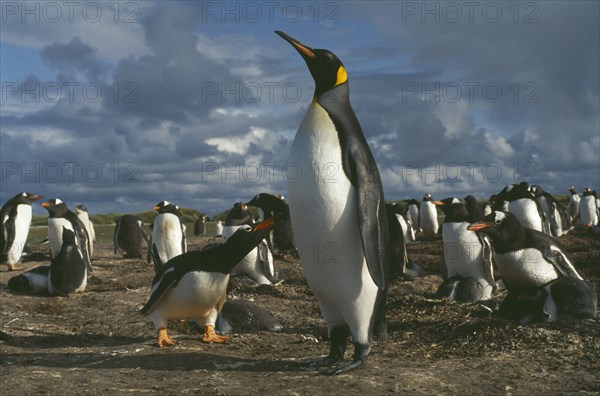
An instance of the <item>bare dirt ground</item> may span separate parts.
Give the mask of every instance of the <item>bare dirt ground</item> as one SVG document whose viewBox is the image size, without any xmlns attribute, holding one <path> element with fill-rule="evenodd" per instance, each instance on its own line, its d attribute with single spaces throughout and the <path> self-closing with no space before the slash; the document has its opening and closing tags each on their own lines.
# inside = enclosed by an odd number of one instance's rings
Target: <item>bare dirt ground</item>
<svg viewBox="0 0 600 396">
<path fill-rule="evenodd" d="M 315 300 L 303 279 L 299 261 L 288 258 L 276 259 L 276 265 L 283 283 L 275 287 L 255 287 L 235 278 L 230 284 L 230 297 L 249 300 L 270 311 L 283 325 L 283 331 L 233 335 L 228 344 L 203 344 L 192 327 L 175 323 L 169 333 L 180 343 L 172 348 L 156 348 L 152 321 L 137 312 L 147 299 L 153 272 L 152 266 L 140 260 L 115 258 L 109 245 L 99 245 L 94 261 L 95 273 L 104 282 L 89 286 L 84 293 L 66 298 L 11 294 L 7 287 L 7 280 L 17 273 L 0 272 L 0 388 L 3 395 L 36 394 L 174 394 L 239 395 L 287 394 L 298 395 L 343 394 L 379 395 L 384 394 L 600 394 L 600 324 L 598 320 L 537 324 L 522 326 L 500 319 L 492 312 L 505 295 L 483 303 L 458 304 L 431 299 L 440 281 L 438 264 L 442 247 L 440 241 L 410 243 L 409 255 L 426 270 L 426 275 L 411 282 L 397 280 L 388 293 L 388 324 L 390 339 L 386 342 L 374 342 L 368 364 L 365 369 L 329 378 L 303 369 L 302 361 L 328 352 L 324 325 Z M 561 239 L 584 277 L 598 284 L 600 280 L 600 236 L 577 230 Z M 191 250 L 215 239 L 191 237 L 189 241 Z M 47 263 L 29 262 L 20 265 L 24 269 Z"/>
</svg>

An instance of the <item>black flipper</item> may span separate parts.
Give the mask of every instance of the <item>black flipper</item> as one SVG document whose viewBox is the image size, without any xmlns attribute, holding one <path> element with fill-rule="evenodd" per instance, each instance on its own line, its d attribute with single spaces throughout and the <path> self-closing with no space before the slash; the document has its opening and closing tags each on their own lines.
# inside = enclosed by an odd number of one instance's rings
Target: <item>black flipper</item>
<svg viewBox="0 0 600 396">
<path fill-rule="evenodd" d="M 140 311 L 141 314 L 147 314 L 162 297 L 177 281 L 178 276 L 175 273 L 174 269 L 163 273 L 159 281 L 158 287 L 156 289 L 151 295 L 148 301 Z M 157 284 L 154 281 L 153 284 Z"/>
<path fill-rule="evenodd" d="M 8 215 L 7 221 L 3 223 L 3 231 L 0 236 L 1 255 L 0 262 L 4 262 L 7 261 L 7 256 L 14 242 L 16 236 L 15 221 L 17 214 L 17 205 L 13 205 L 8 213 L 2 213 L 2 217 Z M 4 219 L 0 218 L 0 221 Z"/>
</svg>

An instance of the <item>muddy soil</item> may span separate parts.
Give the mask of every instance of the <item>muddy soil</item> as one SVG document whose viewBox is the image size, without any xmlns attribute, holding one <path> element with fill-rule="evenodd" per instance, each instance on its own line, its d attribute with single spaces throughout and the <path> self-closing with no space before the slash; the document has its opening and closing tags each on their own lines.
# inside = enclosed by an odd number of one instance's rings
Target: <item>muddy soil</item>
<svg viewBox="0 0 600 396">
<path fill-rule="evenodd" d="M 440 240 L 409 244 L 409 255 L 425 269 L 426 275 L 413 281 L 396 280 L 388 293 L 388 315 L 389 341 L 374 342 L 367 366 L 361 370 L 329 378 L 303 368 L 302 361 L 326 354 L 328 348 L 324 325 L 315 299 L 303 278 L 298 260 L 282 256 L 276 260 L 279 276 L 285 282 L 275 287 L 256 287 L 241 279 L 232 279 L 228 298 L 250 300 L 271 312 L 283 326 L 283 330 L 232 335 L 228 344 L 203 344 L 195 328 L 181 323 L 173 323 L 169 334 L 180 343 L 172 348 L 156 348 L 152 321 L 137 312 L 148 297 L 153 268 L 142 260 L 117 258 L 112 253 L 112 246 L 100 244 L 93 262 L 96 274 L 104 282 L 88 286 L 84 293 L 66 298 L 12 294 L 7 287 L 8 279 L 17 274 L 3 269 L 0 275 L 0 388 L 3 395 L 40 394 L 139 394 L 280 395 L 358 394 L 362 395 L 401 394 L 600 394 L 600 322 L 596 320 L 520 325 L 498 318 L 494 312 L 504 295 L 482 303 L 458 304 L 432 299 L 440 280 L 438 264 L 442 248 Z M 585 230 L 576 230 L 561 240 L 582 275 L 597 285 L 600 280 L 600 236 L 588 234 Z M 213 238 L 189 238 L 190 250 L 214 242 Z M 25 262 L 19 268 L 27 269 L 47 262 Z"/>
</svg>

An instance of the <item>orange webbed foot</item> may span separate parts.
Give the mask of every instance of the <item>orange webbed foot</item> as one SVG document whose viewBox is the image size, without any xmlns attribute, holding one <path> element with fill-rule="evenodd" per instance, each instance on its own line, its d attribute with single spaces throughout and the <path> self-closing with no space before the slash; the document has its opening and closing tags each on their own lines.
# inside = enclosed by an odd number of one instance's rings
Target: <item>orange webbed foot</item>
<svg viewBox="0 0 600 396">
<path fill-rule="evenodd" d="M 208 343 L 224 343 L 228 341 L 230 337 L 217 335 L 214 329 L 214 325 L 206 325 L 204 328 L 204 335 L 202 339 L 203 342 Z"/>
<path fill-rule="evenodd" d="M 158 331 L 157 343 L 159 347 L 168 346 L 172 346 L 176 344 L 178 342 L 170 338 L 167 332 L 166 328 L 160 328 Z"/>
</svg>

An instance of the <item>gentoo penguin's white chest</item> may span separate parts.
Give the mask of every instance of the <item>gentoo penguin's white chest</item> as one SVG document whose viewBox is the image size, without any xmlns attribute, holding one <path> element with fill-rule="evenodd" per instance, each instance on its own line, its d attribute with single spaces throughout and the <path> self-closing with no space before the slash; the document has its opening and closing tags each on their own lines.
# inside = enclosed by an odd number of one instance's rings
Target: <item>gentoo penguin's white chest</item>
<svg viewBox="0 0 600 396">
<path fill-rule="evenodd" d="M 536 287 L 543 285 L 557 278 L 558 274 L 554 266 L 544 258 L 542 254 L 539 250 L 531 248 L 526 248 L 520 250 L 499 254 L 494 254 L 495 260 L 504 282 L 509 290 Z"/>
<path fill-rule="evenodd" d="M 482 246 L 476 233 L 468 230 L 467 229 L 469 222 L 449 222 L 443 224 L 442 234 L 444 249 L 444 257 L 449 277 L 456 275 L 460 275 L 464 277 L 471 277 L 477 280 L 484 278 L 484 267 L 482 261 Z"/>
<path fill-rule="evenodd" d="M 20 258 L 26 243 L 32 216 L 32 209 L 31 205 L 23 204 L 19 204 L 16 208 L 16 215 L 14 228 L 13 232 L 15 233 L 13 245 L 14 246 L 8 247 L 8 264 L 15 264 Z M 3 219 L 4 223 L 9 218 Z M 5 241 L 7 236 L 5 235 Z"/>
<path fill-rule="evenodd" d="M 293 225 L 295 242 L 299 249 L 300 257 L 306 279 L 321 304 L 322 313 L 329 323 L 337 320 L 337 315 L 346 316 L 341 312 L 357 301 L 373 303 L 377 288 L 371 278 L 367 268 L 359 230 L 358 211 L 356 192 L 343 170 L 341 145 L 336 128 L 326 111 L 317 102 L 313 101 L 299 128 L 292 146 L 288 182 L 288 187 L 291 221 Z M 297 168 L 298 176 L 294 178 L 291 172 L 293 167 Z M 372 306 L 363 308 L 370 314 Z M 363 298 L 366 293 L 373 298 Z"/>
<path fill-rule="evenodd" d="M 74 230 L 72 223 L 68 220 L 64 218 L 48 218 L 48 236 L 50 252 L 51 257 L 53 258 L 59 253 L 62 246 L 62 241 L 63 227 L 72 231 Z M 78 242 L 77 244 L 78 248 L 80 245 Z M 77 242 L 77 236 L 76 239 Z"/>
<path fill-rule="evenodd" d="M 182 241 L 183 235 L 180 220 L 176 215 L 169 213 L 164 213 L 156 216 L 154 223 L 152 237 L 153 244 L 156 245 L 161 261 L 165 263 L 172 258 L 183 253 Z"/>
<path fill-rule="evenodd" d="M 523 227 L 533 229 L 541 232 L 543 229 L 542 225 L 541 218 L 538 211 L 537 206 L 534 200 L 527 198 L 522 198 L 510 202 L 508 206 L 508 211 L 514 214 L 520 222 Z"/>
<path fill-rule="evenodd" d="M 438 223 L 436 207 L 432 202 L 428 201 L 424 201 L 421 205 L 420 212 L 420 226 L 423 231 L 427 233 L 437 233 L 438 229 Z"/>
<path fill-rule="evenodd" d="M 595 197 L 591 195 L 583 196 L 580 203 L 580 214 L 581 222 L 586 225 L 593 225 L 597 224 L 598 220 L 597 214 L 596 201 Z"/>
<path fill-rule="evenodd" d="M 191 271 L 184 274 L 176 285 L 167 292 L 153 310 L 153 315 L 159 315 L 167 319 L 172 319 L 187 318 L 194 319 L 204 317 L 218 304 L 223 303 L 226 297 L 226 290 L 230 275 L 213 272 L 195 271 Z M 156 288 L 158 284 L 153 286 L 152 293 Z"/>
</svg>

